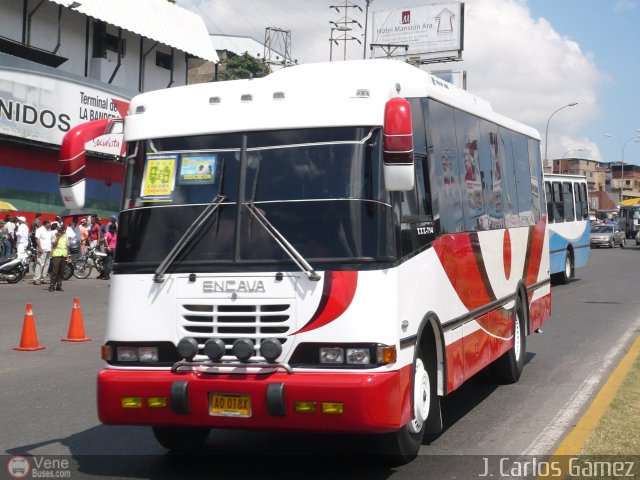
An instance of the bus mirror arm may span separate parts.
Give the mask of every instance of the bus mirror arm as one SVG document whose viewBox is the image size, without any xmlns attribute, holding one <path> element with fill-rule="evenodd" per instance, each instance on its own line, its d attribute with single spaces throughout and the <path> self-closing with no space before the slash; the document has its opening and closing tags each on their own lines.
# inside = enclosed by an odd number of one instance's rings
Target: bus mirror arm
<svg viewBox="0 0 640 480">
<path fill-rule="evenodd" d="M 266 218 L 258 208 L 257 209 L 253 203 L 247 203 L 245 205 L 256 220 L 272 237 L 276 242 L 294 262 L 298 267 L 302 271 L 306 274 L 309 280 L 314 281 L 319 281 L 321 277 L 304 258 L 286 239 Z"/>
</svg>

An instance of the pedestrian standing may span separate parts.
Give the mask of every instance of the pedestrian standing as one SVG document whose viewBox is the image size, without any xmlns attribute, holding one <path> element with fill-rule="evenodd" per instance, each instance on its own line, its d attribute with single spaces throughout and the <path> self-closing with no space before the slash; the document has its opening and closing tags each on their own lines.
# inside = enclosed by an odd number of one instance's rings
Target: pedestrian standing
<svg viewBox="0 0 640 480">
<path fill-rule="evenodd" d="M 15 225 L 11 216 L 12 215 L 6 215 L 5 220 L 4 232 L 5 234 L 5 255 L 10 255 L 14 252 L 15 234 Z"/>
<path fill-rule="evenodd" d="M 4 232 L 5 221 L 1 219 L 0 220 L 0 257 L 3 257 L 5 254 L 5 230 Z"/>
<path fill-rule="evenodd" d="M 80 227 L 79 228 L 80 232 L 79 236 L 81 244 L 81 252 L 83 256 L 85 253 L 85 248 L 88 242 L 89 230 L 87 227 L 87 219 L 83 218 L 80 223 Z"/>
<path fill-rule="evenodd" d="M 79 238 L 76 233 L 75 229 L 75 225 L 72 220 L 68 225 L 65 232 L 67 237 L 68 243 L 69 254 L 70 258 L 75 259 L 77 258 L 80 252 L 79 243 Z"/>
<path fill-rule="evenodd" d="M 45 220 L 42 226 L 37 229 L 35 234 L 37 250 L 37 258 L 35 270 L 35 274 L 33 284 L 39 285 L 45 282 L 45 276 L 48 271 L 51 258 L 52 248 L 52 242 L 51 223 L 49 220 Z"/>
<path fill-rule="evenodd" d="M 17 252 L 20 259 L 27 255 L 26 251 L 29 241 L 29 229 L 26 223 L 26 218 L 23 216 L 17 216 L 18 224 L 16 231 L 16 242 Z"/>
<path fill-rule="evenodd" d="M 92 214 L 91 219 L 91 225 L 89 229 L 89 234 L 88 241 L 90 247 L 99 247 L 100 235 L 100 226 L 99 219 L 97 214 Z"/>
<path fill-rule="evenodd" d="M 31 224 L 30 233 L 30 235 L 31 245 L 36 246 L 35 234 L 36 230 L 42 226 L 41 213 L 35 213 L 35 217 Z"/>
<path fill-rule="evenodd" d="M 68 254 L 68 243 L 65 232 L 65 226 L 60 222 L 57 226 L 57 233 L 52 238 L 52 269 L 49 290 L 50 292 L 57 291 L 63 291 L 62 284 L 65 264 Z"/>
<path fill-rule="evenodd" d="M 107 256 L 106 263 L 105 272 L 103 276 L 97 278 L 101 278 L 105 280 L 109 280 L 116 248 L 117 238 L 117 228 L 114 222 L 109 227 L 109 231 L 105 235 L 104 242 Z"/>
</svg>

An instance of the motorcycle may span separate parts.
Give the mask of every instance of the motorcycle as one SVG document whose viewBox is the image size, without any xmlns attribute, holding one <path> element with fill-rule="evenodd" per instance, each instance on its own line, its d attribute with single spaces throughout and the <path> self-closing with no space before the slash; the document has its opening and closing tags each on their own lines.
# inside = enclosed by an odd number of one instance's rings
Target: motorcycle
<svg viewBox="0 0 640 480">
<path fill-rule="evenodd" d="M 74 269 L 73 275 L 79 279 L 85 279 L 89 277 L 93 268 L 96 268 L 100 276 L 104 276 L 105 272 L 107 254 L 103 253 L 96 247 L 87 247 L 84 256 L 77 260 L 73 263 Z"/>
<path fill-rule="evenodd" d="M 24 278 L 28 270 L 28 256 L 25 256 L 19 259 L 17 254 L 12 254 L 0 258 L 0 280 L 5 280 L 9 283 L 13 284 L 17 283 Z"/>
</svg>

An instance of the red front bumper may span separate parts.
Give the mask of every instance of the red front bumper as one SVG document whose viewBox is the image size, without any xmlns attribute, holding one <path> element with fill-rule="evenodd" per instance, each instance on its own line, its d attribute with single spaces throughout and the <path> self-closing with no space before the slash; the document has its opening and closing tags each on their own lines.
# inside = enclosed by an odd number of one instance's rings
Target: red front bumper
<svg viewBox="0 0 640 480">
<path fill-rule="evenodd" d="M 100 420 L 106 424 L 170 426 L 205 426 L 213 428 L 256 429 L 337 432 L 388 432 L 396 430 L 411 419 L 410 388 L 411 365 L 398 371 L 381 373 L 345 373 L 331 372 L 311 373 L 305 372 L 289 374 L 281 372 L 263 375 L 207 374 L 198 372 L 182 373 L 104 369 L 98 373 L 98 411 Z M 252 416 L 248 418 L 237 418 L 213 416 L 209 414 L 209 396 L 211 392 L 220 393 L 249 394 L 252 400 Z M 274 383 L 284 384 L 285 416 L 274 416 L 267 408 L 266 396 L 267 386 Z M 175 382 L 188 382 L 188 413 L 176 413 L 170 401 L 171 386 Z M 324 414 L 320 412 L 321 402 L 344 402 L 344 414 Z M 315 413 L 299 413 L 294 411 L 295 401 L 316 401 L 317 409 Z M 146 406 L 145 397 L 162 397 L 170 399 L 166 408 L 152 408 Z M 121 398 L 142 396 L 143 404 L 141 408 L 123 408 Z"/>
</svg>

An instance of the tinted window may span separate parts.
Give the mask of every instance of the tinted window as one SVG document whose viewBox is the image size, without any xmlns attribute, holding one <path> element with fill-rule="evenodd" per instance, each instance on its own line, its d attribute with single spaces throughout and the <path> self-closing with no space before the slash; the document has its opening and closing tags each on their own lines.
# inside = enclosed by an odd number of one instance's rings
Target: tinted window
<svg viewBox="0 0 640 480">
<path fill-rule="evenodd" d="M 479 151 L 479 139 L 480 133 L 478 120 L 475 116 L 456 110 L 454 115 L 456 127 L 457 148 L 461 162 L 460 182 L 462 189 L 462 199 L 465 230 L 472 231 L 486 229 L 483 225 L 485 210 L 480 170 Z"/>
<path fill-rule="evenodd" d="M 553 182 L 552 185 L 553 207 L 553 212 L 554 222 L 557 223 L 564 222 L 564 207 L 562 195 L 562 186 L 560 182 Z"/>
<path fill-rule="evenodd" d="M 550 182 L 545 182 L 545 192 L 547 212 L 548 219 L 548 223 L 554 223 L 554 209 L 553 196 L 551 190 L 551 186 Z"/>
<path fill-rule="evenodd" d="M 486 210 L 487 223 L 490 229 L 499 229 L 504 228 L 503 200 L 501 168 L 498 159 L 498 127 L 494 124 L 485 120 L 480 120 L 480 138 L 479 147 L 481 174 Z"/>
<path fill-rule="evenodd" d="M 563 192 L 564 214 L 565 221 L 574 221 L 575 219 L 573 199 L 573 184 L 570 182 L 563 182 L 562 186 Z"/>
<path fill-rule="evenodd" d="M 520 225 L 514 166 L 512 140 L 512 132 L 503 128 L 499 128 L 498 149 L 498 155 L 502 179 L 502 184 L 503 206 L 506 227 L 516 227 Z"/>
<path fill-rule="evenodd" d="M 588 220 L 589 218 L 589 209 L 588 196 L 586 184 L 584 184 L 584 183 L 580 185 L 580 189 L 582 193 L 583 202 L 582 217 L 583 219 Z"/>
<path fill-rule="evenodd" d="M 528 141 L 528 154 L 530 166 L 531 179 L 532 204 L 534 216 L 534 221 L 537 222 L 541 219 L 543 208 L 543 202 L 541 188 L 543 181 L 543 174 L 539 141 L 529 138 Z"/>
<path fill-rule="evenodd" d="M 453 108 L 429 99 L 429 105 L 427 121 L 430 134 L 430 146 L 432 153 L 430 157 L 430 170 L 434 173 L 432 189 L 438 191 L 438 211 L 441 233 L 451 233 L 464 231 L 461 195 L 461 190 L 459 182 L 460 176 L 460 169 L 458 163 L 458 159 Z"/>
<path fill-rule="evenodd" d="M 518 202 L 518 208 L 520 225 L 534 225 L 534 220 L 532 194 L 531 173 L 530 168 L 528 146 L 526 137 L 520 134 L 512 133 L 512 138 L 514 161 L 514 166 L 516 178 L 516 187 Z"/>
</svg>

